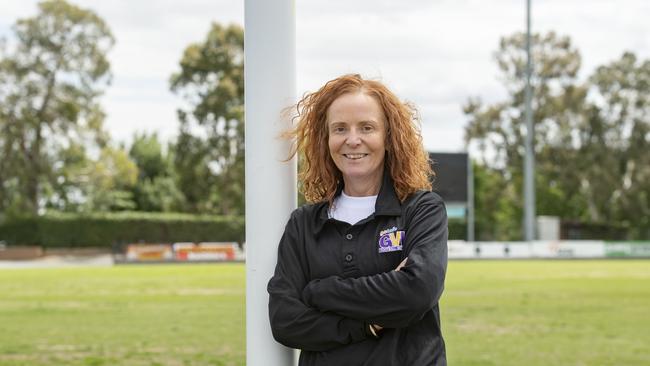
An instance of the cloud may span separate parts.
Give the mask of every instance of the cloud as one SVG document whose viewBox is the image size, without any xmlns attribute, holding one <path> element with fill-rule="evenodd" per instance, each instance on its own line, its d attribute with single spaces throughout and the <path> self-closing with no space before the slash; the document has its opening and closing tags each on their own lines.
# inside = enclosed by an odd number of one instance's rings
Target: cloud
<svg viewBox="0 0 650 366">
<path fill-rule="evenodd" d="M 393 2 L 355 1 L 352 9 L 342 6 L 337 2 L 318 1 L 299 4 L 297 21 L 298 91 L 313 90 L 329 79 L 346 72 L 358 72 L 371 77 L 381 77 L 402 97 L 417 103 L 422 114 L 425 145 L 429 148 L 457 151 L 463 148 L 463 127 L 466 121 L 460 108 L 469 96 L 479 96 L 488 103 L 505 98 L 505 93 L 497 78 L 498 71 L 493 59 L 500 37 L 525 31 L 525 2 L 509 0 L 495 1 L 467 1 Z M 641 55 L 649 56 L 650 50 L 649 40 L 650 27 L 645 19 L 650 12 L 648 1 L 600 1 L 586 4 L 580 1 L 555 1 L 533 2 L 533 31 L 553 31 L 571 36 L 583 55 L 584 75 L 589 74 L 595 66 L 616 58 L 626 49 L 631 49 Z"/>
<path fill-rule="evenodd" d="M 343 73 L 358 72 L 370 77 L 380 77 L 403 98 L 417 103 L 422 115 L 424 141 L 427 148 L 443 151 L 463 150 L 463 128 L 466 121 L 460 108 L 469 96 L 478 96 L 488 103 L 505 98 L 492 57 L 500 38 L 525 29 L 525 2 L 518 0 L 415 0 L 399 2 L 392 0 L 296 0 L 296 21 L 297 91 L 300 95 Z M 168 78 L 175 71 L 185 46 L 203 40 L 212 21 L 244 24 L 244 0 L 163 0 L 154 2 L 142 0 L 77 0 L 72 3 L 92 9 L 105 19 L 116 36 L 117 45 L 110 55 L 114 79 L 104 98 L 104 106 L 108 114 L 107 126 L 118 140 L 128 139 L 134 131 L 157 130 L 162 137 L 173 138 L 177 131 L 176 109 L 183 102 L 168 91 Z M 643 58 L 650 58 L 650 25 L 647 21 L 650 5 L 647 0 L 594 0 L 587 2 L 575 0 L 533 1 L 533 31 L 553 31 L 570 36 L 583 55 L 583 78 L 599 65 L 617 59 L 624 50 L 630 50 Z M 0 35 L 7 35 L 9 25 L 18 17 L 32 16 L 36 11 L 36 1 L 5 1 L 0 16 Z"/>
</svg>

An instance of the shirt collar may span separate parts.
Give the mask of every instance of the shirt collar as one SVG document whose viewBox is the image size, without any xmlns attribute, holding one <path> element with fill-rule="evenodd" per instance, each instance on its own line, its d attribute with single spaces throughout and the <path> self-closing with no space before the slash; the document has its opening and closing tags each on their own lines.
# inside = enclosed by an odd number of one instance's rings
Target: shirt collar
<svg viewBox="0 0 650 366">
<path fill-rule="evenodd" d="M 393 181 L 387 166 L 385 166 L 382 180 L 382 184 L 375 204 L 374 216 L 397 216 L 401 215 L 401 204 L 396 194 Z M 328 210 L 329 210 L 329 206 L 328 202 L 322 202 L 318 204 L 315 226 L 314 225 L 315 234 L 318 235 L 323 228 L 325 224 L 329 219 Z M 340 195 L 343 188 L 343 184 L 342 180 L 337 189 L 335 197 Z"/>
</svg>

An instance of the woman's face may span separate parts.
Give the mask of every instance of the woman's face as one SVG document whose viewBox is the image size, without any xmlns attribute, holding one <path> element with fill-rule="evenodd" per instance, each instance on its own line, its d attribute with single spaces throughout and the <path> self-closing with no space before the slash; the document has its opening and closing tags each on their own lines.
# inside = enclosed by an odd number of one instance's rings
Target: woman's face
<svg viewBox="0 0 650 366">
<path fill-rule="evenodd" d="M 377 186 L 377 192 L 381 184 L 385 155 L 386 119 L 383 110 L 375 98 L 361 92 L 342 94 L 329 107 L 327 113 L 327 121 L 329 133 L 328 141 L 330 154 L 335 164 L 342 174 L 348 195 L 348 188 L 358 187 Z"/>
</svg>

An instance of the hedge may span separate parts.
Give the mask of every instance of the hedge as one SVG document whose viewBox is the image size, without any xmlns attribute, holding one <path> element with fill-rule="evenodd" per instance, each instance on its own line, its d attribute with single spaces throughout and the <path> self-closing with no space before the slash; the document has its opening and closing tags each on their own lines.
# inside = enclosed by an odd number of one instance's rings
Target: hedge
<svg viewBox="0 0 650 366">
<path fill-rule="evenodd" d="M 7 218 L 4 222 L 0 222 L 0 240 L 10 245 L 39 245 L 45 248 L 70 247 L 111 247 L 128 243 L 136 243 L 140 242 L 155 243 L 218 241 L 233 241 L 241 243 L 245 240 L 245 222 L 243 216 L 219 216 L 159 213 L 124 212 L 118 213 L 75 214 L 65 213 L 50 213 L 36 217 Z M 562 232 L 564 239 L 584 239 L 617 240 L 629 239 L 626 231 L 619 227 L 609 226 L 606 231 L 600 225 L 590 224 L 563 223 Z M 449 219 L 449 240 L 466 240 L 466 224 L 463 220 Z M 650 234 L 636 235 L 645 240 Z M 477 226 L 477 239 L 480 230 Z"/>
<path fill-rule="evenodd" d="M 45 248 L 68 247 L 110 247 L 121 244 L 143 242 L 150 243 L 205 242 L 227 241 L 244 242 L 245 222 L 243 216 L 217 216 L 182 214 L 127 212 L 115 213 L 74 214 L 66 213 L 49 213 L 42 216 L 9 218 L 0 224 L 0 239 L 11 245 L 39 245 Z"/>
<path fill-rule="evenodd" d="M 642 235 L 636 233 L 627 225 L 623 223 L 607 223 L 587 222 L 573 221 L 567 220 L 561 222 L 560 233 L 561 237 L 571 240 L 623 240 L 640 239 Z"/>
<path fill-rule="evenodd" d="M 0 224 L 0 239 L 11 245 L 39 245 L 45 248 L 69 247 L 109 247 L 122 244 L 142 242 L 153 243 L 192 242 L 211 241 L 233 241 L 241 243 L 245 240 L 245 225 L 243 216 L 213 216 L 184 214 L 123 212 L 121 213 L 102 213 L 86 214 L 50 213 L 43 216 L 11 218 Z M 464 240 L 466 236 L 466 226 L 464 221 L 451 219 L 449 223 L 449 239 Z"/>
<path fill-rule="evenodd" d="M 467 236 L 467 226 L 464 220 L 454 219 L 448 219 L 448 240 L 466 240 Z"/>
<path fill-rule="evenodd" d="M 628 225 L 620 223 L 606 223 L 584 222 L 563 220 L 560 225 L 560 239 L 565 240 L 646 240 L 650 239 L 650 228 L 630 228 Z M 467 236 L 467 227 L 464 219 L 449 219 L 448 223 L 449 235 L 449 240 L 466 240 Z M 482 228 L 480 223 L 475 223 L 475 238 L 482 241 Z M 503 240 L 497 238 L 493 240 Z"/>
</svg>

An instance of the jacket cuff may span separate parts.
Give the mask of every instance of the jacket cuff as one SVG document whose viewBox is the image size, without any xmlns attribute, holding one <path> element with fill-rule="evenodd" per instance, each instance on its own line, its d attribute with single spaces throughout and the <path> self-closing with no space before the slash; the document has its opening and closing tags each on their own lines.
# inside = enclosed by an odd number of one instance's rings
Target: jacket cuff
<svg viewBox="0 0 650 366">
<path fill-rule="evenodd" d="M 344 319 L 342 322 L 348 329 L 351 340 L 351 344 L 352 343 L 360 342 L 373 336 L 368 336 L 369 329 L 367 323 L 363 321 L 352 319 Z"/>
<path fill-rule="evenodd" d="M 301 295 L 301 299 L 303 303 L 309 307 L 315 308 L 315 307 L 312 301 L 313 294 L 312 289 L 312 285 L 319 280 L 314 280 L 310 282 L 303 288 Z"/>
<path fill-rule="evenodd" d="M 367 338 L 377 338 L 374 334 L 373 335 L 370 329 L 370 323 L 366 322 L 364 322 L 364 326 L 365 334 Z"/>
</svg>

